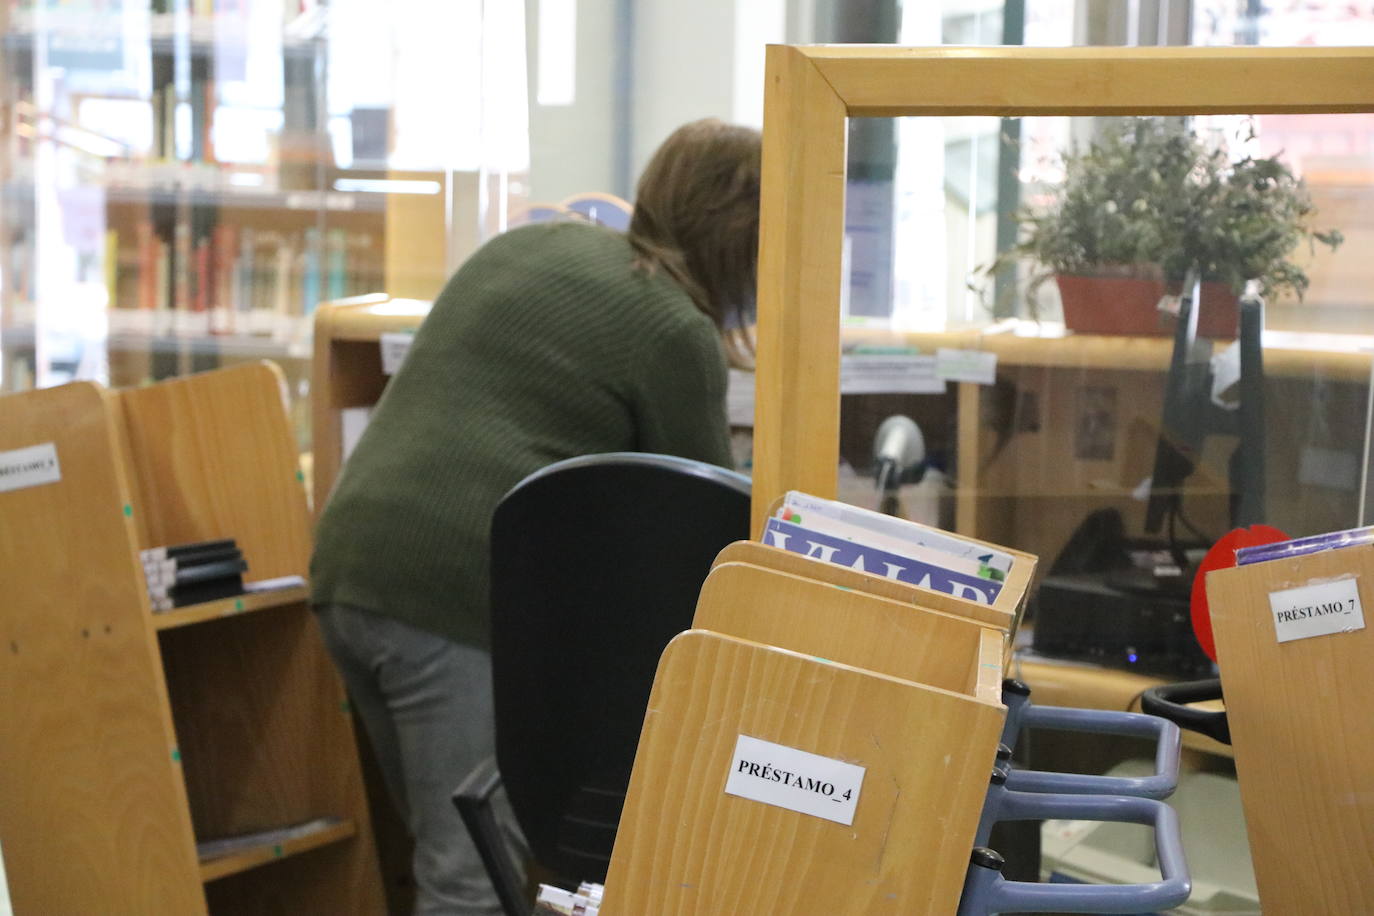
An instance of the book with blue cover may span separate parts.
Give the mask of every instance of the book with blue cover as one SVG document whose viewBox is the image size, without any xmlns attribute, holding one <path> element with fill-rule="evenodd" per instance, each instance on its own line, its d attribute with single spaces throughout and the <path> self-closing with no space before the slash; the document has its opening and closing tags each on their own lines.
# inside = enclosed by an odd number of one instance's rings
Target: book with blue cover
<svg viewBox="0 0 1374 916">
<path fill-rule="evenodd" d="M 982 542 L 961 537 L 939 529 L 834 500 L 824 499 L 797 491 L 790 491 L 785 494 L 778 516 L 805 527 L 920 559 L 927 559 L 939 565 L 968 572 L 982 578 L 1003 581 L 1015 562 L 1014 556 Z"/>
<path fill-rule="evenodd" d="M 1279 559 L 1285 559 L 1327 550 L 1359 545 L 1374 542 L 1374 525 L 1360 528 L 1322 534 L 1236 549 L 1236 561 L 1238 566 Z"/>
<path fill-rule="evenodd" d="M 918 559 L 875 546 L 799 525 L 775 516 L 768 519 L 763 532 L 764 543 L 823 561 L 878 575 L 989 605 L 993 603 L 1002 589 L 1002 579 L 982 576 L 961 568 L 950 568 L 961 564 L 942 564 L 928 556 Z"/>
</svg>

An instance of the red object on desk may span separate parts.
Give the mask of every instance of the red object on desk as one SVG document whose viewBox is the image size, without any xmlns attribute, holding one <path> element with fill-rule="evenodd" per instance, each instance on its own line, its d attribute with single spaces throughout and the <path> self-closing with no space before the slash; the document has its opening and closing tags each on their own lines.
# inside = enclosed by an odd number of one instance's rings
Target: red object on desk
<svg viewBox="0 0 1374 916">
<path fill-rule="evenodd" d="M 1235 550 L 1241 548 L 1289 540 L 1289 535 L 1274 527 L 1257 523 L 1249 528 L 1237 528 L 1222 537 L 1211 547 L 1199 565 L 1191 589 L 1191 616 L 1194 633 L 1203 651 L 1213 662 L 1217 661 L 1205 584 L 1206 574 L 1212 570 L 1236 566 Z"/>
</svg>

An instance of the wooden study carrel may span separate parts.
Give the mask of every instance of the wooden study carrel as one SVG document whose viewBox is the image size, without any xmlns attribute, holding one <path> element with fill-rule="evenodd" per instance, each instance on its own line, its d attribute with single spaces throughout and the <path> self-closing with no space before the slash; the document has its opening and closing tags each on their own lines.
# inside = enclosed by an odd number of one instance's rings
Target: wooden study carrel
<svg viewBox="0 0 1374 916">
<path fill-rule="evenodd" d="M 703 590 L 695 629 L 677 637 L 664 654 L 651 697 L 601 912 L 607 916 L 641 913 L 953 913 L 958 901 L 1004 713 L 999 693 L 1006 638 L 1017 619 L 952 618 L 949 606 L 922 608 L 921 598 L 884 594 L 884 585 L 850 592 L 830 574 L 810 576 L 791 559 L 773 562 L 750 546 L 717 563 Z M 834 499 L 837 481 L 841 273 L 848 118 L 858 116 L 1152 115 L 1374 111 L 1374 49 L 1142 48 L 936 48 L 774 46 L 767 49 L 752 530 L 760 531 L 771 506 L 789 489 Z M 856 799 L 838 820 L 829 809 L 740 788 L 751 779 L 792 782 L 811 765 L 832 781 L 806 775 L 804 785 L 852 788 Z M 1337 837 L 1312 835 L 1338 859 Z M 937 638 L 942 653 L 916 643 Z"/>
<path fill-rule="evenodd" d="M 122 391 L 85 381 L 0 397 L 0 456 L 26 473 L 21 485 L 0 487 L 0 558 L 4 595 L 0 610 L 0 832 L 13 905 L 19 913 L 373 913 L 384 908 L 347 698 L 321 641 L 303 584 L 152 613 L 139 554 L 141 548 L 233 537 L 243 552 L 251 581 L 307 574 L 310 548 L 309 517 L 279 369 L 259 362 Z M 264 839 L 225 855 L 199 857 L 197 843 L 312 823 L 287 839 Z"/>
</svg>

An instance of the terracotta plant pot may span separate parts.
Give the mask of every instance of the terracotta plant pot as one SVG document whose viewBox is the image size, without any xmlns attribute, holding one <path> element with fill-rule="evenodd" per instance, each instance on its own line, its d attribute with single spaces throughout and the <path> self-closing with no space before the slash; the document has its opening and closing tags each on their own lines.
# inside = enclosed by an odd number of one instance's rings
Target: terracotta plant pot
<svg viewBox="0 0 1374 916">
<path fill-rule="evenodd" d="M 1166 290 L 1162 281 L 1146 278 L 1057 275 L 1056 280 L 1060 293 L 1066 329 L 1080 333 L 1126 335 L 1172 336 L 1175 326 L 1174 317 L 1157 309 L 1158 301 Z M 1202 308 L 1199 314 L 1198 336 L 1217 338 L 1232 338 L 1236 336 L 1238 309 L 1236 298 L 1226 284 L 1205 281 L 1202 285 Z"/>
</svg>

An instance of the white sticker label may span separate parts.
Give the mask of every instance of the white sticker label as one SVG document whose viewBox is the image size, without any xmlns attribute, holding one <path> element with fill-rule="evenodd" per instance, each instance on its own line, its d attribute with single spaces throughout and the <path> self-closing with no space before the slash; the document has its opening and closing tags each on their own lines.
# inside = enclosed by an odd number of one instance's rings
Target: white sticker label
<svg viewBox="0 0 1374 916">
<path fill-rule="evenodd" d="M 970 382 L 986 385 L 995 384 L 996 375 L 997 353 L 988 351 L 942 348 L 937 350 L 937 374 L 941 379 L 958 382 Z"/>
<path fill-rule="evenodd" d="M 0 452 L 0 493 L 60 481 L 61 475 L 55 443 L 45 443 L 16 450 Z"/>
<path fill-rule="evenodd" d="M 863 767 L 740 734 L 738 738 L 725 788 L 725 793 L 825 819 L 848 826 L 852 824 L 865 772 Z"/>
<path fill-rule="evenodd" d="M 1364 629 L 1365 624 L 1356 579 L 1352 577 L 1338 580 L 1270 593 L 1269 598 L 1274 619 L 1278 643 Z"/>
<path fill-rule="evenodd" d="M 383 374 L 393 375 L 398 371 L 410 348 L 414 334 L 405 332 L 390 332 L 381 334 L 379 341 Z"/>
<path fill-rule="evenodd" d="M 731 426 L 752 427 L 754 423 L 755 391 L 755 372 L 731 368 L 728 372 L 728 382 L 726 403 L 729 422 Z"/>
</svg>

